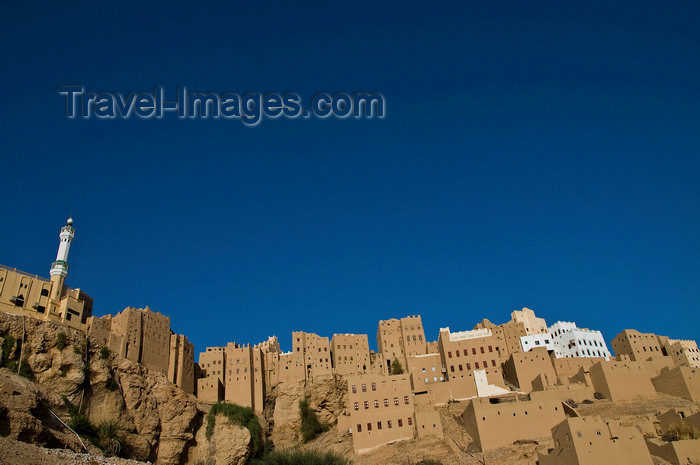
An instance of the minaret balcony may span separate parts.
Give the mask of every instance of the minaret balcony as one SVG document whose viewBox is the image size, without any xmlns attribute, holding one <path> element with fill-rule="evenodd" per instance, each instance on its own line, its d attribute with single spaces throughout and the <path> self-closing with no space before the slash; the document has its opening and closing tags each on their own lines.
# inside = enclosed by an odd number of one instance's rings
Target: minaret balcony
<svg viewBox="0 0 700 465">
<path fill-rule="evenodd" d="M 69 264 L 66 261 L 62 260 L 58 260 L 52 263 L 52 268 L 63 268 L 66 270 L 70 269 L 69 268 Z"/>
</svg>

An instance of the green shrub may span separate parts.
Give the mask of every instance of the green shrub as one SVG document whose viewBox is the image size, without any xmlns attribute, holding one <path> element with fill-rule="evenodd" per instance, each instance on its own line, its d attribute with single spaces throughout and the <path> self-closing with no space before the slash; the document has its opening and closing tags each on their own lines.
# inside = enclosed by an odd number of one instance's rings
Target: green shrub
<svg viewBox="0 0 700 465">
<path fill-rule="evenodd" d="M 94 430 L 88 419 L 86 415 L 82 414 L 76 414 L 75 416 L 71 416 L 71 419 L 68 425 L 72 429 L 77 433 L 81 435 L 94 436 Z"/>
<path fill-rule="evenodd" d="M 73 417 L 79 414 L 78 407 L 76 407 L 65 395 L 61 395 L 62 399 L 67 409 L 69 416 Z"/>
<path fill-rule="evenodd" d="M 62 332 L 60 332 L 57 336 L 56 348 L 60 351 L 61 351 L 65 348 L 66 342 L 66 334 Z"/>
<path fill-rule="evenodd" d="M 308 442 L 316 438 L 320 434 L 328 430 L 330 426 L 321 424 L 315 412 L 310 408 L 306 399 L 299 401 L 299 406 L 301 421 L 301 431 L 304 442 Z"/>
<path fill-rule="evenodd" d="M 235 424 L 248 429 L 251 435 L 252 451 L 252 456 L 255 457 L 260 455 L 263 449 L 261 434 L 261 428 L 257 417 L 254 413 L 251 408 L 223 402 L 218 402 L 213 404 L 207 416 L 207 424 L 205 432 L 207 440 L 210 440 L 213 434 L 216 420 L 216 415 L 220 414 L 224 416 L 231 422 Z"/>
<path fill-rule="evenodd" d="M 35 377 L 33 372 L 26 358 L 24 358 L 19 369 L 19 375 L 24 377 L 30 380 L 34 381 Z"/>
<path fill-rule="evenodd" d="M 61 367 L 59 368 L 60 376 L 65 378 L 69 370 L 67 367 Z"/>
<path fill-rule="evenodd" d="M 115 379 L 113 374 L 110 374 L 109 378 L 107 379 L 105 387 L 109 390 L 112 391 L 118 390 L 119 386 Z"/>
<path fill-rule="evenodd" d="M 15 344 L 15 338 L 9 334 L 4 337 L 2 344 L 2 354 L 3 360 L 6 364 L 12 357 L 12 350 Z"/>
<path fill-rule="evenodd" d="M 18 371 L 17 370 L 18 364 L 17 366 L 17 361 L 13 360 L 11 360 L 6 363 L 6 368 L 11 371 L 14 372 Z"/>
<path fill-rule="evenodd" d="M 81 350 L 80 346 L 76 345 L 73 346 L 74 353 L 78 354 L 78 355 L 82 356 L 83 354 Z"/>
<path fill-rule="evenodd" d="M 392 375 L 396 375 L 403 374 L 403 368 L 399 360 L 398 359 L 394 359 L 391 365 L 390 374 Z"/>
<path fill-rule="evenodd" d="M 329 451 L 324 452 L 312 450 L 307 451 L 301 450 L 285 450 L 281 451 L 275 451 L 261 458 L 252 461 L 250 465 L 350 465 L 351 463 L 348 459 L 337 454 Z"/>
<path fill-rule="evenodd" d="M 679 422 L 670 426 L 668 434 L 668 438 L 672 441 L 686 440 L 691 439 L 700 439 L 700 429 L 693 425 L 684 421 Z"/>
<path fill-rule="evenodd" d="M 118 424 L 113 421 L 103 421 L 98 427 L 97 431 L 98 443 L 102 450 L 112 455 L 118 456 L 121 450 L 122 442 L 118 434 Z"/>
<path fill-rule="evenodd" d="M 102 359 L 107 359 L 110 355 L 111 351 L 105 346 L 103 346 L 100 351 L 100 355 Z"/>
</svg>

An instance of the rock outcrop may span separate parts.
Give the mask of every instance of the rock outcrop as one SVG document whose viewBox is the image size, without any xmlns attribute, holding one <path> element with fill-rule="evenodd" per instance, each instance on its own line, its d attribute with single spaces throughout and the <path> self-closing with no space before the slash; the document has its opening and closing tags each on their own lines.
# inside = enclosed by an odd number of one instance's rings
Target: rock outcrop
<svg viewBox="0 0 700 465">
<path fill-rule="evenodd" d="M 138 363 L 115 357 L 86 339 L 85 334 L 55 324 L 0 312 L 0 338 L 11 334 L 16 341 L 10 357 L 22 358 L 30 368 L 36 383 L 24 379 L 6 370 L 0 371 L 0 389 L 3 393 L 0 402 L 0 434 L 15 439 L 53 447 L 81 448 L 76 437 L 51 415 L 48 408 L 56 412 L 67 424 L 70 420 L 64 399 L 80 409 L 94 428 L 104 422 L 116 423 L 123 456 L 142 461 L 148 460 L 159 465 L 179 465 L 188 462 L 194 463 L 188 449 L 195 446 L 202 448 L 203 420 L 207 406 L 198 406 L 197 399 L 181 390 L 160 373 L 150 371 Z M 217 457 L 217 465 L 245 463 L 250 441 L 248 430 L 228 426 L 222 421 L 215 432 L 212 443 L 207 445 L 207 457 Z"/>
<path fill-rule="evenodd" d="M 281 383 L 268 393 L 268 398 L 274 401 L 274 410 L 271 416 L 271 432 L 270 437 L 276 447 L 292 447 L 301 443 L 300 429 L 301 423 L 299 408 L 299 401 L 305 397 L 308 401 L 310 406 L 316 413 L 320 422 L 331 425 L 335 423 L 346 407 L 347 399 L 347 385 L 343 377 L 338 375 L 334 375 L 308 382 L 302 381 L 292 383 Z"/>
<path fill-rule="evenodd" d="M 207 441 L 206 434 L 206 427 L 199 428 L 195 438 L 195 444 L 189 449 L 187 464 L 204 463 L 215 465 L 245 465 L 250 457 L 251 434 L 247 429 L 233 424 L 222 415 L 217 415 L 212 437 Z"/>
</svg>

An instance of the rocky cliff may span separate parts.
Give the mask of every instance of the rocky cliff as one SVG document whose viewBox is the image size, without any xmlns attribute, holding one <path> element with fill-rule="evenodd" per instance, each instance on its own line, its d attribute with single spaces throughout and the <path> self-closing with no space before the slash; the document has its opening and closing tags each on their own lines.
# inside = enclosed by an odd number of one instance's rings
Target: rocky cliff
<svg viewBox="0 0 700 465">
<path fill-rule="evenodd" d="M 249 454 L 250 434 L 242 428 L 220 420 L 210 442 L 204 436 L 203 420 L 209 408 L 170 383 L 163 374 L 150 371 L 139 364 L 115 357 L 77 331 L 50 323 L 0 312 L 0 339 L 3 348 L 0 361 L 6 368 L 0 370 L 0 435 L 19 440 L 49 447 L 68 448 L 77 451 L 88 449 L 94 454 L 110 448 L 124 457 L 164 465 L 189 465 L 201 460 L 214 458 L 216 465 L 244 464 Z M 80 441 L 68 428 L 68 424 L 93 439 Z"/>
<path fill-rule="evenodd" d="M 347 385 L 343 377 L 334 375 L 308 382 L 304 381 L 279 384 L 269 391 L 267 396 L 269 408 L 265 411 L 265 416 L 268 420 L 269 437 L 277 447 L 285 448 L 299 445 L 302 441 L 300 434 L 301 422 L 299 410 L 299 400 L 306 398 L 311 408 L 317 415 L 320 422 L 329 425 L 335 425 L 339 416 L 345 411 L 347 399 Z"/>
</svg>

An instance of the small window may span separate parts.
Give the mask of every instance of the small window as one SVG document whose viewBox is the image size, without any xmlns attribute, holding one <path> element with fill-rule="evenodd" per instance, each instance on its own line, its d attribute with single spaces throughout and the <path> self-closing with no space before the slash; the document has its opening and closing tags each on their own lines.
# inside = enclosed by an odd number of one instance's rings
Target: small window
<svg viewBox="0 0 700 465">
<path fill-rule="evenodd" d="M 413 419 L 410 417 L 407 419 L 408 423 L 409 426 L 413 425 Z"/>
<path fill-rule="evenodd" d="M 355 410 L 359 410 L 359 404 L 358 402 L 354 402 L 354 408 Z"/>
<path fill-rule="evenodd" d="M 448 351 L 448 358 L 452 358 L 452 352 L 450 351 Z"/>
<path fill-rule="evenodd" d="M 400 398 L 396 397 L 394 399 L 394 405 L 398 406 L 399 404 L 399 399 Z"/>
<path fill-rule="evenodd" d="M 371 386 L 372 391 L 376 391 L 376 383 L 372 383 Z"/>
<path fill-rule="evenodd" d="M 362 392 L 366 392 L 367 391 L 366 384 L 362 384 Z"/>
<path fill-rule="evenodd" d="M 368 401 L 364 401 L 364 408 L 367 409 L 369 408 L 369 403 Z"/>
<path fill-rule="evenodd" d="M 382 429 L 382 425 L 381 421 L 378 421 L 377 424 L 377 429 L 380 430 Z"/>
<path fill-rule="evenodd" d="M 367 430 L 370 431 L 372 430 L 372 426 L 371 423 L 367 423 Z"/>
<path fill-rule="evenodd" d="M 409 404 L 409 396 L 405 396 L 404 399 L 405 404 Z"/>
<path fill-rule="evenodd" d="M 402 419 L 398 419 L 398 427 L 402 427 L 403 425 Z"/>
<path fill-rule="evenodd" d="M 387 428 L 391 429 L 392 428 L 392 424 L 391 420 L 387 420 Z"/>
<path fill-rule="evenodd" d="M 379 408 L 379 402 L 378 400 L 374 400 L 374 406 L 375 408 Z"/>
<path fill-rule="evenodd" d="M 386 397 L 384 400 L 384 406 L 387 407 L 389 406 L 389 401 Z"/>
<path fill-rule="evenodd" d="M 362 429 L 361 424 L 357 424 L 357 432 L 362 432 Z"/>
<path fill-rule="evenodd" d="M 357 387 L 356 385 L 352 385 L 352 391 L 353 393 L 357 393 Z"/>
</svg>

